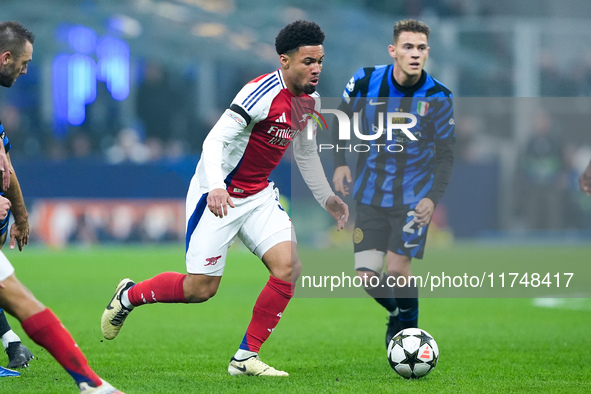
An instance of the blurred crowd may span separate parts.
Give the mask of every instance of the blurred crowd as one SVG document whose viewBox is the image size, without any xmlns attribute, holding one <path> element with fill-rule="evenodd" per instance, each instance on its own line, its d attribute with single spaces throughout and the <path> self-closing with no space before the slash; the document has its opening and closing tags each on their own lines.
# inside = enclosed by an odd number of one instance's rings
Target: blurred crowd
<svg viewBox="0 0 591 394">
<path fill-rule="evenodd" d="M 591 227 L 591 204 L 580 191 L 578 179 L 591 155 L 591 147 L 583 145 L 578 145 L 571 141 L 566 141 L 561 137 L 565 134 L 552 119 L 544 112 L 539 111 L 533 119 L 534 129 L 525 147 L 520 165 L 516 190 L 520 198 L 518 208 L 521 216 L 525 221 L 527 229 L 532 230 L 582 229 Z"/>
<path fill-rule="evenodd" d="M 44 122 L 41 115 L 43 108 L 36 95 L 40 94 L 39 89 L 25 89 L 12 95 L 8 92 L 0 98 L 0 117 L 12 145 L 12 156 L 29 159 L 45 159 L 56 161 L 71 159 L 103 160 L 113 164 L 128 162 L 138 164 L 162 160 L 174 160 L 200 152 L 202 143 L 211 125 L 205 120 L 199 118 L 192 92 L 195 81 L 190 75 L 175 75 L 174 71 L 156 64 L 149 64 L 144 67 L 134 98 L 134 105 L 129 109 L 121 102 L 117 102 L 107 93 L 103 83 L 98 83 L 96 100 L 86 107 L 86 121 L 80 126 L 58 126 Z M 29 72 L 35 80 L 35 74 L 40 72 L 39 68 L 31 64 Z M 130 111 L 131 115 L 123 114 Z"/>
<path fill-rule="evenodd" d="M 580 191 L 578 179 L 586 167 L 591 157 L 591 139 L 586 129 L 588 117 L 574 118 L 569 126 L 558 124 L 561 117 L 549 115 L 545 110 L 539 110 L 531 114 L 531 129 L 526 139 L 521 143 L 503 132 L 514 127 L 510 122 L 498 122 L 498 117 L 479 116 L 469 113 L 456 117 L 456 166 L 490 166 L 500 168 L 507 164 L 502 161 L 514 162 L 510 167 L 509 182 L 497 193 L 510 195 L 509 201 L 514 202 L 508 207 L 498 207 L 510 211 L 509 225 L 513 228 L 531 231 L 549 231 L 591 229 L 591 201 Z M 517 107 L 530 104 L 523 101 L 528 99 L 510 99 L 509 104 Z M 575 107 L 577 99 L 568 99 Z M 493 101 L 485 102 L 481 100 L 483 105 L 489 105 Z M 508 201 L 499 195 L 499 201 Z"/>
<path fill-rule="evenodd" d="M 145 199 L 140 201 L 120 199 L 106 200 L 70 200 L 64 199 L 57 201 L 39 201 L 34 204 L 31 217 L 31 238 L 35 241 L 40 241 L 56 247 L 62 247 L 69 244 L 91 245 L 109 243 L 175 242 L 184 240 L 185 213 L 183 200 L 155 200 Z"/>
</svg>

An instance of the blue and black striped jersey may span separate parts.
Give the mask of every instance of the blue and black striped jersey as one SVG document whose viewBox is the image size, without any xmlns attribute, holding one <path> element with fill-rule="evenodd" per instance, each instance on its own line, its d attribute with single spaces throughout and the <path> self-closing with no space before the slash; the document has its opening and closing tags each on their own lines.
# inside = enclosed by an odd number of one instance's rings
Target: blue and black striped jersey
<svg viewBox="0 0 591 394">
<path fill-rule="evenodd" d="M 374 141 L 362 140 L 362 147 L 357 146 L 353 149 L 342 149 L 344 145 L 352 141 L 338 141 L 337 145 L 342 148 L 335 150 L 335 167 L 346 165 L 345 150 L 358 151 L 356 178 L 353 188 L 353 195 L 356 200 L 364 204 L 385 207 L 414 204 L 426 197 L 431 198 L 436 205 L 444 192 L 450 177 L 453 158 L 451 146 L 455 141 L 452 95 L 451 91 L 424 71 L 417 84 L 411 87 L 403 87 L 396 82 L 393 76 L 393 64 L 359 69 L 346 86 L 339 109 L 348 114 L 351 121 L 355 122 L 353 114 L 357 113 L 360 133 L 367 135 L 375 134 L 382 128 L 383 134 Z M 391 138 L 387 138 L 387 122 L 394 124 L 409 123 L 411 118 L 396 117 L 397 111 L 414 115 L 417 121 L 416 125 L 407 130 L 416 138 L 416 142 L 399 130 L 393 130 Z"/>
<path fill-rule="evenodd" d="M 0 237 L 1 241 L 0 246 L 5 242 L 6 238 L 5 234 L 7 234 L 10 217 L 10 210 L 5 218 L 0 221 Z M 11 145 L 5 132 L 2 124 L 0 121 L 0 139 L 5 148 L 5 151 L 7 152 L 11 149 Z M 0 186 L 0 195 L 3 196 L 4 192 Z"/>
</svg>

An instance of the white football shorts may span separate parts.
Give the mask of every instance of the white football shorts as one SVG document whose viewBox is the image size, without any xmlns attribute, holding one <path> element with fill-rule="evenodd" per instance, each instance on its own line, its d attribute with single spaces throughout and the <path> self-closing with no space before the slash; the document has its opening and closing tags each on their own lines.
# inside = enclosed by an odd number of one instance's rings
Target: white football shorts
<svg viewBox="0 0 591 394">
<path fill-rule="evenodd" d="M 268 187 L 256 194 L 245 198 L 232 198 L 235 208 L 228 207 L 228 215 L 222 218 L 216 217 L 207 207 L 207 194 L 200 194 L 198 185 L 194 178 L 189 189 L 186 204 L 187 215 L 186 240 L 186 258 L 187 272 L 193 274 L 202 274 L 212 276 L 222 276 L 224 269 L 228 250 L 237 236 L 248 249 L 260 258 L 270 249 L 281 242 L 290 241 L 296 242 L 295 234 L 290 218 L 279 202 L 278 193 L 271 182 Z"/>
<path fill-rule="evenodd" d="M 2 251 L 0 251 L 0 282 L 6 279 L 12 275 L 15 271 L 13 267 Z"/>
</svg>

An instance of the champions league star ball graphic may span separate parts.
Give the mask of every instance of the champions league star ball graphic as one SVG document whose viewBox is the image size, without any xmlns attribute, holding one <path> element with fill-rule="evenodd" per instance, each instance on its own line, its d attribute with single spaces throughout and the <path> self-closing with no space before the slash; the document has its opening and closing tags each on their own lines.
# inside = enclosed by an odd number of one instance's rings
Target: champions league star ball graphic
<svg viewBox="0 0 591 394">
<path fill-rule="evenodd" d="M 439 352 L 437 344 L 431 335 L 422 329 L 414 328 L 408 328 L 399 332 L 394 336 L 389 344 L 387 352 L 388 360 L 392 368 L 401 376 L 408 379 L 417 379 L 425 376 L 433 370 L 437 364 L 439 356 Z"/>
</svg>

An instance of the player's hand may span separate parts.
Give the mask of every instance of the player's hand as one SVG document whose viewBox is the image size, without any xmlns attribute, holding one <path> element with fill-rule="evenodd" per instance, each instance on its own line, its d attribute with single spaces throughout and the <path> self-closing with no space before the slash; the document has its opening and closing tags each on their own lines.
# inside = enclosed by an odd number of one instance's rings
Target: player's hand
<svg viewBox="0 0 591 394">
<path fill-rule="evenodd" d="M 333 177 L 333 184 L 336 191 L 340 193 L 344 196 L 349 196 L 349 184 L 352 183 L 352 178 L 350 168 L 347 166 L 340 166 L 335 169 Z"/>
<path fill-rule="evenodd" d="M 0 220 L 2 220 L 6 218 L 11 207 L 11 201 L 6 198 L 2 196 L 0 196 Z"/>
<path fill-rule="evenodd" d="M 338 196 L 334 195 L 329 197 L 326 203 L 326 209 L 333 217 L 337 222 L 337 231 L 342 230 L 347 222 L 349 217 L 349 212 L 348 205 L 344 202 L 338 197 Z"/>
<path fill-rule="evenodd" d="M 586 194 L 586 195 L 591 196 L 591 161 L 583 174 L 581 176 L 579 180 L 581 190 Z"/>
<path fill-rule="evenodd" d="M 234 204 L 227 190 L 220 188 L 209 191 L 207 199 L 208 207 L 211 212 L 217 217 L 222 218 L 228 214 L 228 206 L 235 208 Z"/>
<path fill-rule="evenodd" d="M 28 244 L 29 234 L 29 225 L 28 220 L 23 220 L 25 221 L 21 221 L 13 223 L 10 233 L 10 249 L 14 249 L 17 244 L 20 252 L 22 251 L 24 246 Z"/>
<path fill-rule="evenodd" d="M 10 176 L 12 172 L 13 172 L 4 147 L 1 140 L 0 145 L 2 145 L 0 148 L 0 172 L 2 172 L 2 190 L 7 191 L 10 185 Z"/>
<path fill-rule="evenodd" d="M 422 198 L 419 202 L 415 208 L 415 216 L 414 221 L 418 223 L 418 228 L 423 227 L 429 224 L 435 208 L 434 204 L 432 200 L 428 198 Z"/>
</svg>

